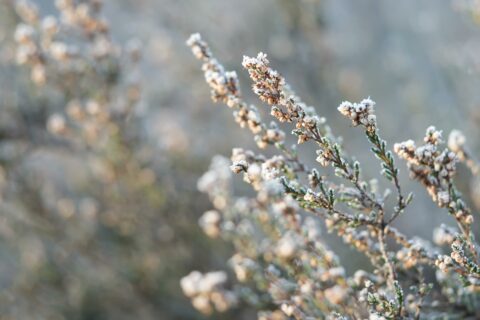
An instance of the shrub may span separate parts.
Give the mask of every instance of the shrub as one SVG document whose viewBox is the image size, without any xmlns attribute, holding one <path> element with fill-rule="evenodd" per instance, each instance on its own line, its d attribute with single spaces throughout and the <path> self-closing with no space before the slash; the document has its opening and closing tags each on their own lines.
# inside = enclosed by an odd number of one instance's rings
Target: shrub
<svg viewBox="0 0 480 320">
<path fill-rule="evenodd" d="M 0 187 L 2 272 L 0 305 L 1 319 L 147 319 L 200 318 L 188 308 L 177 284 L 180 276 L 188 270 L 188 265 L 207 263 L 209 256 L 197 257 L 188 243 L 196 242 L 199 233 L 191 230 L 189 215 L 198 199 L 184 187 L 181 197 L 190 200 L 181 202 L 177 187 L 172 188 L 171 182 L 178 178 L 178 172 L 171 172 L 171 153 L 162 157 L 164 167 L 159 168 L 154 148 L 145 141 L 144 120 L 138 111 L 141 89 L 138 71 L 141 55 L 140 44 L 135 39 L 122 44 L 114 41 L 108 22 L 103 14 L 102 2 L 97 0 L 82 1 L 58 0 L 51 15 L 43 14 L 34 1 L 0 1 L 0 21 L 2 25 L 0 68 L 2 80 L 10 75 L 13 91 L 0 89 L 2 120 L 0 124 Z M 37 2 L 40 8 L 48 5 Z M 181 163 L 176 170 L 182 170 Z"/>
<path fill-rule="evenodd" d="M 181 280 L 182 288 L 197 309 L 208 314 L 244 301 L 257 307 L 259 319 L 318 319 L 375 319 L 426 318 L 471 319 L 480 317 L 480 273 L 478 245 L 474 235 L 474 217 L 455 185 L 454 180 L 457 164 L 466 164 L 474 175 L 478 173 L 478 164 L 467 149 L 464 135 L 456 130 L 450 133 L 446 147 L 441 132 L 432 126 L 427 129 L 423 142 L 418 145 L 412 140 L 394 144 L 393 151 L 406 162 L 410 177 L 423 185 L 434 202 L 452 216 L 457 228 L 442 225 L 434 231 L 434 244 L 416 237 L 409 238 L 393 226 L 400 214 L 415 214 L 407 211 L 414 195 L 403 190 L 399 178 L 399 170 L 392 152 L 380 135 L 380 128 L 375 115 L 375 103 L 370 97 L 358 103 L 342 102 L 337 110 L 365 135 L 371 146 L 370 150 L 379 162 L 382 176 L 391 182 L 393 191 L 380 188 L 377 180 L 365 180 L 361 164 L 344 151 L 341 139 L 335 135 L 325 119 L 298 97 L 280 74 L 271 68 L 265 53 L 259 53 L 257 57 L 244 57 L 243 64 L 253 83 L 253 92 L 270 107 L 273 120 L 267 125 L 256 107 L 246 103 L 240 92 L 238 77 L 234 71 L 227 71 L 214 57 L 206 42 L 196 33 L 186 41 L 196 58 L 202 61 L 202 67 L 213 101 L 223 103 L 233 110 L 235 122 L 251 131 L 259 148 L 276 150 L 275 154 L 268 157 L 249 150 L 233 149 L 230 161 L 222 157 L 214 157 L 209 171 L 198 181 L 198 188 L 209 195 L 215 209 L 206 212 L 200 220 L 200 225 L 207 235 L 214 238 L 221 237 L 234 244 L 235 253 L 229 261 L 238 283 L 228 288 L 226 275 L 220 272 L 201 274 L 195 271 Z M 322 239 L 317 217 L 324 221 L 327 230 L 336 234 L 345 242 L 370 260 L 373 272 L 358 270 L 351 276 L 347 275 L 340 260 Z M 309 168 L 299 156 L 295 146 L 288 147 L 281 123 L 289 124 L 299 144 L 308 144 L 322 169 Z M 252 197 L 237 197 L 233 191 L 231 172 L 242 175 L 245 182 L 251 185 L 257 195 Z M 330 167 L 334 170 L 335 178 L 326 176 Z M 388 200 L 389 196 L 395 198 L 393 206 Z"/>
</svg>

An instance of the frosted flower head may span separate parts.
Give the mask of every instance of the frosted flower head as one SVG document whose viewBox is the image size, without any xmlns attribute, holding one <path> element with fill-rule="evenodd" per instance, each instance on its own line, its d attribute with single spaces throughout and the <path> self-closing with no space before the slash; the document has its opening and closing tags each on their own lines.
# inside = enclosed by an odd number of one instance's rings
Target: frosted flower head
<svg viewBox="0 0 480 320">
<path fill-rule="evenodd" d="M 376 124 L 376 117 L 374 111 L 375 102 L 369 98 L 363 100 L 359 103 L 353 103 L 346 101 L 342 102 L 338 108 L 337 108 L 340 113 L 351 120 L 354 126 L 362 125 L 369 131 L 375 130 Z"/>
<path fill-rule="evenodd" d="M 26 0 L 20 0 L 15 3 L 16 10 L 23 20 L 30 24 L 35 24 L 38 20 L 39 16 L 38 15 L 38 8 L 33 2 Z"/>
<path fill-rule="evenodd" d="M 352 103 L 348 101 L 343 101 L 345 102 L 342 102 L 338 108 L 337 108 L 340 113 L 345 116 L 350 116 L 351 112 L 353 112 L 354 108 L 353 104 Z"/>
<path fill-rule="evenodd" d="M 31 72 L 31 78 L 34 83 L 38 85 L 42 85 L 45 84 L 47 77 L 46 73 L 46 69 L 44 65 L 42 64 L 36 64 L 32 67 Z"/>
<path fill-rule="evenodd" d="M 284 162 L 284 161 L 283 157 L 274 157 L 270 159 L 261 164 L 262 172 L 262 178 L 267 181 L 270 180 L 280 177 L 282 166 Z"/>
<path fill-rule="evenodd" d="M 199 283 L 200 282 L 202 278 L 202 274 L 198 271 L 193 271 L 191 272 L 180 280 L 180 285 L 184 294 L 188 297 L 192 297 L 199 293 Z"/>
<path fill-rule="evenodd" d="M 438 130 L 433 126 L 429 126 L 426 131 L 426 135 L 424 139 L 424 142 L 436 145 L 442 142 L 442 131 Z"/>
<path fill-rule="evenodd" d="M 449 245 L 454 241 L 456 232 L 452 229 L 442 224 L 442 225 L 434 230 L 433 235 L 433 240 L 435 244 L 440 245 Z"/>
<path fill-rule="evenodd" d="M 370 278 L 370 274 L 364 270 L 357 270 L 354 274 L 353 279 L 356 285 L 359 286 L 363 286 L 365 282 L 366 281 Z"/>
<path fill-rule="evenodd" d="M 187 38 L 186 44 L 189 46 L 193 46 L 197 44 L 202 41 L 201 35 L 198 33 L 192 33 L 188 39 Z"/>
<path fill-rule="evenodd" d="M 206 60 L 212 56 L 211 52 L 206 43 L 202 39 L 200 34 L 199 33 L 195 33 L 190 36 L 186 42 L 186 43 L 191 49 L 193 53 L 197 58 L 197 59 Z"/>
<path fill-rule="evenodd" d="M 281 182 L 277 179 L 271 179 L 273 180 L 268 180 L 263 183 L 260 190 L 259 190 L 257 198 L 259 201 L 264 202 L 268 201 L 269 199 L 276 198 L 283 195 L 284 193 L 284 187 Z"/>
<path fill-rule="evenodd" d="M 243 282 L 247 281 L 250 277 L 252 273 L 253 270 L 257 267 L 255 261 L 249 258 L 244 257 L 240 254 L 236 253 L 229 261 L 229 262 L 232 267 L 238 281 Z"/>
<path fill-rule="evenodd" d="M 180 285 L 183 291 L 186 296 L 191 298 L 199 295 L 203 295 L 208 294 L 215 290 L 220 288 L 227 280 L 227 276 L 225 272 L 221 271 L 210 272 L 203 274 L 198 271 L 192 271 L 191 273 L 184 277 L 180 281 Z"/>
<path fill-rule="evenodd" d="M 293 257 L 300 246 L 300 242 L 298 238 L 295 234 L 289 232 L 283 236 L 279 241 L 275 249 L 275 253 L 280 257 L 285 259 L 289 259 Z"/>
<path fill-rule="evenodd" d="M 285 133 L 281 130 L 277 128 L 271 128 L 266 130 L 266 137 L 270 142 L 271 143 L 283 142 L 285 138 Z"/>
<path fill-rule="evenodd" d="M 206 42 L 203 41 L 199 33 L 192 34 L 186 43 L 191 47 L 192 51 L 196 58 L 203 61 L 202 69 L 204 72 L 205 79 L 211 89 L 211 94 L 212 100 L 216 102 L 219 101 L 226 103 L 229 107 L 233 108 L 235 107 L 240 109 L 245 107 L 239 98 L 240 91 L 238 77 L 235 71 L 225 71 L 223 66 L 214 58 Z M 246 126 L 247 120 L 245 110 L 237 110 L 238 113 L 243 113 L 235 116 L 238 123 L 240 123 L 242 127 Z"/>
<path fill-rule="evenodd" d="M 248 68 L 246 69 L 253 68 L 266 68 L 266 65 L 268 65 L 269 61 L 267 58 L 267 54 L 263 53 L 264 52 L 259 52 L 256 57 L 243 56 L 243 60 L 242 63 L 243 67 Z"/>
<path fill-rule="evenodd" d="M 197 181 L 197 186 L 200 191 L 208 193 L 213 199 L 214 205 L 218 208 L 223 208 L 226 204 L 225 195 L 229 193 L 231 174 L 230 165 L 230 161 L 226 158 L 219 156 L 215 156 L 212 160 L 209 171 L 208 171 Z"/>
<path fill-rule="evenodd" d="M 45 31 L 47 35 L 51 36 L 55 34 L 58 30 L 58 23 L 55 17 L 53 16 L 46 16 L 42 21 L 41 28 Z"/>
<path fill-rule="evenodd" d="M 238 303 L 238 299 L 237 295 L 233 292 L 229 291 L 214 291 L 210 296 L 211 302 L 212 302 L 214 306 L 216 311 L 220 312 L 224 312 L 226 311 Z"/>
<path fill-rule="evenodd" d="M 398 156 L 404 159 L 410 159 L 414 156 L 416 148 L 415 144 L 413 140 L 407 140 L 407 141 L 399 143 L 395 143 L 394 146 L 394 152 L 398 154 Z"/>
<path fill-rule="evenodd" d="M 347 290 L 346 288 L 339 285 L 337 285 L 327 289 L 324 291 L 325 295 L 325 297 L 330 303 L 335 304 L 339 304 L 346 298 L 347 294 Z"/>
<path fill-rule="evenodd" d="M 437 193 L 437 200 L 438 204 L 440 207 L 444 207 L 448 205 L 450 202 L 450 196 L 448 192 L 449 191 L 441 191 Z"/>
<path fill-rule="evenodd" d="M 317 156 L 316 161 L 322 165 L 323 167 L 327 167 L 330 163 L 330 154 L 329 152 L 322 149 L 320 149 L 316 151 Z"/>
<path fill-rule="evenodd" d="M 51 133 L 56 134 L 61 134 L 65 132 L 66 128 L 66 122 L 64 117 L 60 114 L 53 114 L 53 116 L 52 114 L 48 120 L 47 127 L 47 128 Z"/>
<path fill-rule="evenodd" d="M 257 163 L 252 163 L 254 164 L 250 164 L 247 171 L 246 178 L 249 180 L 246 182 L 251 182 L 260 181 L 261 179 L 262 171 L 261 166 Z"/>
<path fill-rule="evenodd" d="M 280 307 L 284 314 L 289 317 L 293 316 L 294 313 L 296 308 L 295 305 L 291 304 L 283 303 Z"/>
<path fill-rule="evenodd" d="M 243 160 L 234 161 L 230 168 L 232 171 L 233 172 L 237 174 L 243 171 L 245 171 L 246 172 L 248 168 L 248 162 L 242 159 Z"/>
<path fill-rule="evenodd" d="M 210 292 L 214 289 L 219 287 L 224 284 L 227 280 L 227 276 L 225 272 L 223 271 L 215 271 L 213 272 L 209 272 L 205 274 L 204 275 L 199 284 L 199 288 L 200 292 L 207 293 L 205 292 Z"/>
<path fill-rule="evenodd" d="M 17 64 L 22 65 L 23 65 L 32 61 L 33 61 L 35 57 L 37 52 L 37 48 L 33 46 L 27 45 L 22 45 L 17 48 L 15 59 Z"/>
<path fill-rule="evenodd" d="M 296 214 L 299 208 L 298 204 L 293 198 L 291 195 L 284 195 L 281 201 L 275 202 L 272 207 L 274 213 L 278 215 L 291 215 Z"/>
<path fill-rule="evenodd" d="M 220 229 L 221 216 L 219 212 L 215 210 L 211 210 L 207 211 L 201 216 L 199 220 L 199 224 L 202 229 L 205 233 L 208 236 L 212 238 L 217 238 L 220 234 L 221 230 Z"/>
<path fill-rule="evenodd" d="M 57 60 L 62 61 L 66 60 L 69 56 L 69 51 L 68 47 L 65 43 L 59 42 L 54 42 L 50 44 L 49 50 L 52 57 L 53 58 Z"/>
<path fill-rule="evenodd" d="M 313 202 L 315 201 L 317 196 L 314 191 L 309 188 L 306 192 L 303 198 L 305 201 L 309 202 Z"/>
<path fill-rule="evenodd" d="M 319 224 L 316 219 L 315 219 L 311 217 L 307 217 L 305 220 L 304 226 L 307 237 L 310 241 L 315 241 L 319 239 L 321 234 L 321 229 Z"/>
<path fill-rule="evenodd" d="M 244 68 L 248 71 L 250 78 L 254 81 L 253 88 L 254 93 L 258 95 L 260 99 L 270 105 L 274 105 L 281 102 L 285 81 L 275 70 L 273 70 L 268 66 L 269 62 L 266 54 L 261 52 L 255 57 L 244 56 L 242 64 Z"/>
<path fill-rule="evenodd" d="M 192 299 L 192 303 L 193 307 L 202 313 L 208 315 L 212 313 L 213 312 L 209 297 L 202 295 L 198 295 L 200 296 L 196 296 Z"/>
<path fill-rule="evenodd" d="M 451 151 L 456 152 L 462 151 L 463 148 L 466 141 L 466 139 L 464 135 L 461 131 L 457 130 L 452 130 L 449 136 L 448 141 L 448 146 Z"/>
<path fill-rule="evenodd" d="M 364 99 L 358 104 L 360 105 L 369 113 L 373 113 L 375 104 L 377 104 L 372 100 L 369 98 L 371 97 Z"/>
<path fill-rule="evenodd" d="M 255 157 L 255 155 L 252 151 L 248 150 L 244 150 L 243 148 L 233 148 L 232 150 L 232 154 L 231 158 L 232 162 L 239 161 L 243 160 L 247 162 L 253 162 Z"/>
<path fill-rule="evenodd" d="M 425 162 L 430 162 L 436 151 L 436 149 L 434 145 L 430 144 L 426 144 L 417 148 L 415 151 L 415 155 L 420 161 Z"/>
<path fill-rule="evenodd" d="M 15 31 L 14 38 L 17 43 L 23 44 L 30 43 L 32 40 L 35 33 L 35 30 L 30 25 L 24 24 L 23 25 L 22 23 L 17 26 Z"/>
</svg>

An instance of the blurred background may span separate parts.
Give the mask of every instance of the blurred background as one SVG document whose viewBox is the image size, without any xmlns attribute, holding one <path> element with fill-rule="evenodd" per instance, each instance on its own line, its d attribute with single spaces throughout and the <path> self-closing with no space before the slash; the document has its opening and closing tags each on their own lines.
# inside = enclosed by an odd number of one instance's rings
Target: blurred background
<svg viewBox="0 0 480 320">
<path fill-rule="evenodd" d="M 241 66 L 242 56 L 263 51 L 305 102 L 315 106 L 319 114 L 326 117 L 335 134 L 344 136 L 346 149 L 362 163 L 366 177 L 378 177 L 379 165 L 368 151 L 368 142 L 335 110 L 342 100 L 358 101 L 369 96 L 377 103 L 377 116 L 382 135 L 391 144 L 411 138 L 419 141 L 430 124 L 444 130 L 445 138 L 454 127 L 465 132 L 472 153 L 480 156 L 480 3 L 474 0 L 426 1 L 250 0 L 237 1 L 139 0 L 105 0 L 101 9 L 97 1 L 76 1 L 89 3 L 91 13 L 103 19 L 87 32 L 66 32 L 61 40 L 67 49 L 48 39 L 49 23 L 37 23 L 20 1 L 0 0 L 0 319 L 204 319 L 181 294 L 179 279 L 193 269 L 202 271 L 223 269 L 230 254 L 230 245 L 204 237 L 196 221 L 210 206 L 207 198 L 196 190 L 196 182 L 216 153 L 229 157 L 232 147 L 256 148 L 249 132 L 236 126 L 228 108 L 212 103 L 199 64 L 184 43 L 190 34 L 199 31 L 228 70 L 238 70 L 244 96 L 268 117 L 268 112 L 249 90 L 251 84 Z M 447 215 L 440 212 L 419 185 L 409 181 L 403 169 L 404 188 L 417 194 L 413 204 L 395 224 L 407 234 L 431 239 L 433 227 L 443 222 L 454 225 Z M 337 238 L 326 235 L 328 243 L 338 251 L 348 271 L 369 267 L 367 261 L 344 246 Z M 50 16 L 59 21 L 74 19 L 57 7 L 70 1 L 31 0 L 38 9 L 39 22 Z M 457 180 L 468 201 L 479 212 L 479 184 L 462 169 Z M 211 316 L 216 319 L 251 319 L 254 313 L 244 305 L 230 313 Z M 300 151 L 306 162 L 314 165 L 314 150 L 301 146 Z M 239 193 L 249 191 L 239 182 Z"/>
</svg>

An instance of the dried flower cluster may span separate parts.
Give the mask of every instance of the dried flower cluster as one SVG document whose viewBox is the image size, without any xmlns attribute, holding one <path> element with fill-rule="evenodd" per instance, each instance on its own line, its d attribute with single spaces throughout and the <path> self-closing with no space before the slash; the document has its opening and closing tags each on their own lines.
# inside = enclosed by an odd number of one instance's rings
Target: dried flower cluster
<svg viewBox="0 0 480 320">
<path fill-rule="evenodd" d="M 423 184 L 436 204 L 450 213 L 456 220 L 458 229 L 441 225 L 434 233 L 434 244 L 419 238 L 409 238 L 392 226 L 395 221 L 410 205 L 413 194 L 404 194 L 399 179 L 399 171 L 392 152 L 381 137 L 374 110 L 375 102 L 368 98 L 359 103 L 343 102 L 338 108 L 339 112 L 363 130 L 371 146 L 371 150 L 380 163 L 382 176 L 391 182 L 396 198 L 394 205 L 388 205 L 386 200 L 392 192 L 388 189 L 382 190 L 376 180 L 365 181 L 359 162 L 348 156 L 323 117 L 299 98 L 280 74 L 271 68 L 265 53 L 259 53 L 257 57 L 244 57 L 243 64 L 253 83 L 253 90 L 270 108 L 273 121 L 268 126 L 262 119 L 258 108 L 248 105 L 242 98 L 236 73 L 226 71 L 213 56 L 208 46 L 197 33 L 187 41 L 196 57 L 202 61 L 206 80 L 212 91 L 212 98 L 234 109 L 234 117 L 239 124 L 251 130 L 260 148 L 275 147 L 278 153 L 270 157 L 240 148 L 233 149 L 231 160 L 215 157 L 210 169 L 199 181 L 198 188 L 209 195 L 214 207 L 202 216 L 199 223 L 207 235 L 214 238 L 221 237 L 233 243 L 236 252 L 229 262 L 237 281 L 231 292 L 238 299 L 258 307 L 258 319 L 420 319 L 433 318 L 456 319 L 474 319 L 480 317 L 480 273 L 478 244 L 475 240 L 473 215 L 454 184 L 454 177 L 458 163 L 463 161 L 476 173 L 475 161 L 465 149 L 466 139 L 458 130 L 451 133 L 447 148 L 442 149 L 441 132 L 432 127 L 428 128 L 423 145 L 418 147 L 411 140 L 394 145 L 394 152 L 406 161 L 411 177 Z M 347 275 L 338 257 L 325 243 L 321 235 L 318 217 L 325 222 L 326 229 L 336 234 L 345 242 L 370 260 L 373 272 L 358 270 L 351 276 Z M 278 122 L 290 124 L 299 144 L 310 142 L 323 169 L 309 168 L 301 161 L 294 146 L 288 148 Z M 232 173 L 243 175 L 243 180 L 257 192 L 255 197 L 236 197 L 232 187 Z M 211 308 L 199 307 L 188 285 L 192 274 L 182 280 L 182 288 L 197 309 L 205 313 L 213 312 Z M 338 179 L 326 178 L 327 167 L 332 167 Z"/>
<path fill-rule="evenodd" d="M 56 2 L 60 17 L 48 16 L 41 18 L 34 3 L 27 1 L 16 1 L 16 10 L 22 20 L 17 26 L 15 33 L 16 46 L 16 60 L 19 65 L 26 65 L 30 71 L 32 81 L 37 85 L 46 87 L 59 91 L 69 99 L 63 112 L 53 112 L 47 122 L 47 128 L 51 133 L 63 136 L 80 143 L 85 142 L 91 146 L 98 145 L 97 141 L 103 140 L 114 131 L 119 129 L 113 118 L 126 117 L 140 97 L 138 85 L 134 80 L 122 85 L 119 77 L 124 70 L 132 73 L 139 58 L 139 47 L 134 40 L 124 48 L 126 54 L 122 55 L 121 49 L 114 44 L 109 36 L 107 23 L 101 16 L 101 1 L 89 1 L 81 2 L 61 0 Z M 123 90 L 127 93 L 116 100 L 112 99 L 112 93 L 118 93 L 114 90 Z M 108 84 L 118 84 L 119 88 L 114 87 Z M 92 88 L 98 88 L 93 94 Z"/>
<path fill-rule="evenodd" d="M 195 308 L 205 313 L 212 313 L 213 308 L 220 312 L 227 310 L 236 304 L 236 296 L 227 290 L 222 288 L 227 279 L 226 273 L 222 271 L 214 272 L 210 272 L 204 275 L 197 271 L 193 271 L 181 280 L 181 286 L 183 291 L 188 297 L 192 299 L 192 303 Z"/>
</svg>

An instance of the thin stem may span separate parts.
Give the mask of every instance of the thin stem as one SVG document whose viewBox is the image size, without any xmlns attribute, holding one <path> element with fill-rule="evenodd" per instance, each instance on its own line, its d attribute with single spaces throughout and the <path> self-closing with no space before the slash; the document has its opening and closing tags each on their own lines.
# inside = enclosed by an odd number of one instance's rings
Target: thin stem
<svg viewBox="0 0 480 320">
<path fill-rule="evenodd" d="M 395 206 L 393 215 L 387 220 L 386 225 L 391 224 L 399 215 L 405 208 L 408 204 L 402 192 L 401 186 L 399 180 L 398 174 L 399 172 L 398 168 L 396 168 L 393 157 L 391 152 L 386 150 L 386 142 L 379 137 L 377 129 L 373 130 L 366 129 L 366 134 L 369 140 L 374 146 L 372 150 L 375 154 L 382 162 L 383 172 L 387 179 L 393 182 L 397 193 L 397 205 Z"/>
</svg>

